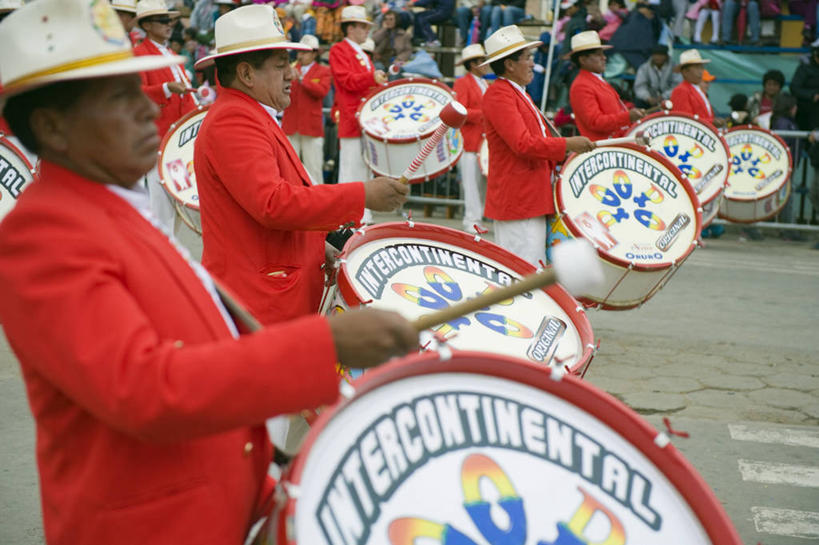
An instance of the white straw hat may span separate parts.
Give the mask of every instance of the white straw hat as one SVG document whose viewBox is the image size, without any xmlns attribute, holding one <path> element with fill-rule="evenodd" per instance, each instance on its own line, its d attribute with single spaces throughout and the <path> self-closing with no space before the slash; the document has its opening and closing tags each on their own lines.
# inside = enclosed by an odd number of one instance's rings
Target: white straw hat
<svg viewBox="0 0 819 545">
<path fill-rule="evenodd" d="M 375 45 L 373 39 L 368 37 L 360 46 L 363 51 L 370 53 L 374 53 Z"/>
<path fill-rule="evenodd" d="M 482 45 L 478 43 L 467 46 L 463 48 L 461 54 L 461 58 L 458 64 L 463 64 L 465 61 L 477 58 L 484 58 L 486 54 Z"/>
<path fill-rule="evenodd" d="M 371 25 L 373 24 L 367 16 L 365 7 L 360 5 L 350 5 L 342 8 L 340 23 L 353 22 L 359 22 Z"/>
<path fill-rule="evenodd" d="M 700 64 L 704 64 L 712 62 L 708 59 L 703 59 L 700 55 L 699 50 L 695 49 L 689 49 L 681 53 L 679 60 L 678 67 L 681 68 L 687 65 Z"/>
<path fill-rule="evenodd" d="M 599 34 L 595 31 L 591 30 L 578 33 L 571 37 L 571 48 L 570 55 L 581 51 L 600 49 L 609 49 L 613 46 L 601 44 Z"/>
<path fill-rule="evenodd" d="M 237 8 L 218 18 L 215 23 L 215 53 L 201 59 L 195 63 L 195 68 L 199 69 L 211 65 L 215 58 L 255 51 L 271 49 L 290 49 L 308 51 L 313 49 L 303 44 L 287 41 L 283 28 L 274 8 L 270 5 L 254 4 Z"/>
<path fill-rule="evenodd" d="M 488 58 L 480 65 L 483 66 L 510 55 L 522 49 L 531 47 L 541 45 L 542 41 L 527 41 L 519 28 L 515 25 L 509 25 L 499 29 L 485 40 L 485 47 Z"/>
<path fill-rule="evenodd" d="M 316 36 L 309 34 L 304 34 L 300 40 L 299 43 L 308 47 L 312 50 L 316 50 L 320 49 L 320 44 L 318 39 Z"/>
<path fill-rule="evenodd" d="M 120 11 L 136 14 L 136 0 L 110 0 L 111 5 L 115 10 Z"/>
<path fill-rule="evenodd" d="M 0 13 L 3 13 L 15 10 L 20 8 L 24 5 L 22 0 L 0 0 Z"/>
<path fill-rule="evenodd" d="M 34 88 L 61 81 L 92 78 L 140 72 L 182 63 L 186 60 L 180 56 L 134 56 L 129 41 L 116 13 L 106 0 L 36 0 L 11 13 L 0 25 L 0 83 L 2 87 L 2 96 L 7 97 Z"/>
<path fill-rule="evenodd" d="M 180 15 L 180 12 L 172 10 L 168 10 L 165 0 L 139 0 L 136 5 L 136 16 L 137 22 L 148 17 L 161 15 L 176 16 Z"/>
</svg>

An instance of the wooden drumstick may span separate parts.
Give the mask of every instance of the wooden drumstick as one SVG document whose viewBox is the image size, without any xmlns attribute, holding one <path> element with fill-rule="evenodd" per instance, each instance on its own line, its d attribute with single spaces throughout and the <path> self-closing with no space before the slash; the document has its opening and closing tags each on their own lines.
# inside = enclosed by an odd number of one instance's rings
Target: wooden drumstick
<svg viewBox="0 0 819 545">
<path fill-rule="evenodd" d="M 595 142 L 597 148 L 598 147 L 608 145 L 618 145 L 628 143 L 635 143 L 639 145 L 649 145 L 650 141 L 649 137 L 645 135 L 642 131 L 639 131 L 634 134 L 629 136 L 623 137 L 606 139 Z"/>
<path fill-rule="evenodd" d="M 514 283 L 416 319 L 411 323 L 418 332 L 450 321 L 480 309 L 526 292 L 554 284 L 559 282 L 573 295 L 582 294 L 603 282 L 603 271 L 596 251 L 589 242 L 583 239 L 576 239 L 562 242 L 552 248 L 554 263 L 553 267 L 525 277 Z"/>
<path fill-rule="evenodd" d="M 661 103 L 645 110 L 646 115 L 658 112 L 664 110 L 670 110 L 673 108 L 673 104 L 671 100 L 663 100 Z"/>
<path fill-rule="evenodd" d="M 406 184 L 411 177 L 442 139 L 447 130 L 451 128 L 459 128 L 465 123 L 467 114 L 466 108 L 458 102 L 453 100 L 442 109 L 439 115 L 441 124 L 430 137 L 403 173 L 399 179 L 400 182 Z"/>
</svg>

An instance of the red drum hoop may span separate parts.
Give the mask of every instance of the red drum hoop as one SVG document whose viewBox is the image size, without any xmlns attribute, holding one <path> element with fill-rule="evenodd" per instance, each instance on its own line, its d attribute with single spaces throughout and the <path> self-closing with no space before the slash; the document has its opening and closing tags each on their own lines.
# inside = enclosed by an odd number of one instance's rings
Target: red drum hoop
<svg viewBox="0 0 819 545">
<path fill-rule="evenodd" d="M 661 154 L 677 167 L 693 186 L 703 210 L 703 227 L 707 227 L 716 216 L 729 173 L 730 151 L 719 131 L 709 122 L 687 113 L 664 111 L 650 115 L 636 122 L 629 130 L 629 136 L 641 132 L 650 138 L 649 148 Z"/>
<path fill-rule="evenodd" d="M 631 544 L 682 543 L 689 545 L 742 545 L 739 536 L 713 492 L 669 440 L 614 397 L 573 376 L 508 357 L 475 352 L 456 352 L 448 358 L 434 352 L 411 356 L 372 371 L 341 390 L 345 398 L 319 416 L 302 449 L 280 480 L 266 543 L 284 545 L 335 545 L 340 543 L 408 545 L 423 537 L 439 539 L 445 534 L 464 535 L 460 543 L 492 542 L 491 535 L 518 535 L 520 541 L 575 542 Z M 499 529 L 489 507 L 508 514 Z M 593 462 L 588 466 L 574 450 L 582 446 Z"/>
<path fill-rule="evenodd" d="M 193 162 L 194 152 L 194 143 L 200 127 L 208 110 L 208 106 L 199 106 L 194 110 L 189 112 L 172 124 L 163 138 L 159 148 L 157 166 L 162 186 L 171 198 L 175 208 L 182 221 L 197 234 L 201 234 L 199 199 Z"/>
<path fill-rule="evenodd" d="M 335 302 L 329 308 L 330 313 L 364 304 L 397 311 L 412 319 L 535 272 L 532 265 L 486 239 L 442 226 L 409 222 L 380 224 L 357 231 L 347 242 L 340 257 Z M 436 333 L 446 339 L 449 346 L 458 350 L 482 350 L 495 353 L 516 354 L 520 358 L 545 364 L 565 366 L 573 373 L 583 373 L 590 363 L 595 351 L 593 332 L 583 309 L 565 289 L 557 284 L 471 314 L 435 328 Z M 375 273 L 387 258 L 396 266 Z"/>
<path fill-rule="evenodd" d="M 725 139 L 731 153 L 731 166 L 727 185 L 719 212 L 720 217 L 739 223 L 751 223 L 772 218 L 782 209 L 790 196 L 793 161 L 789 147 L 780 137 L 771 131 L 754 125 L 744 125 L 731 128 L 725 135 Z"/>
<path fill-rule="evenodd" d="M 3 162 L 0 166 L 0 220 L 12 209 L 23 190 L 35 179 L 37 172 L 35 168 L 28 159 L 25 153 L 21 150 L 2 133 L 0 133 L 0 158 Z"/>
<path fill-rule="evenodd" d="M 394 81 L 373 90 L 363 99 L 355 114 L 362 131 L 363 158 L 371 170 L 378 175 L 399 178 L 439 125 L 438 115 L 445 105 L 454 100 L 454 94 L 449 87 L 437 81 L 424 78 L 409 78 Z M 439 143 L 409 180 L 409 183 L 418 183 L 443 174 L 453 168 L 463 152 L 463 142 L 459 129 L 449 129 Z"/>
<path fill-rule="evenodd" d="M 586 238 L 595 246 L 604 268 L 605 283 L 600 288 L 579 299 L 586 305 L 611 310 L 623 310 L 641 305 L 661 289 L 695 248 L 702 221 L 695 190 L 675 166 L 660 153 L 632 144 L 624 144 L 617 146 L 605 146 L 584 154 L 572 154 L 563 165 L 555 187 L 556 206 L 559 216 L 553 231 L 562 231 L 562 238 Z"/>
</svg>

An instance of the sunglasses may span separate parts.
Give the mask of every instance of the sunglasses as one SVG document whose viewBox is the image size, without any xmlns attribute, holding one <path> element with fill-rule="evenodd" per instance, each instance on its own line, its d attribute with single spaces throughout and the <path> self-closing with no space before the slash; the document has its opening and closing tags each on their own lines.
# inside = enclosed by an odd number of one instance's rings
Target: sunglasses
<svg viewBox="0 0 819 545">
<path fill-rule="evenodd" d="M 153 18 L 148 20 L 148 22 L 163 24 L 164 25 L 169 25 L 176 21 L 175 20 L 169 17 L 162 17 L 158 18 Z"/>
</svg>

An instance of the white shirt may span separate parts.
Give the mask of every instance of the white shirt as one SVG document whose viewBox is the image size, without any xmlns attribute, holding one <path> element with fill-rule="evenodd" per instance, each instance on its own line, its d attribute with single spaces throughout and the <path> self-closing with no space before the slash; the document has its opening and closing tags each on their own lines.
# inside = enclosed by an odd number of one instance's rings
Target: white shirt
<svg viewBox="0 0 819 545">
<path fill-rule="evenodd" d="M 275 109 L 261 102 L 258 102 L 260 105 L 270 116 L 280 127 L 281 123 L 278 117 L 280 113 Z"/>
<path fill-rule="evenodd" d="M 130 189 L 110 184 L 105 186 L 112 192 L 124 200 L 140 213 L 142 217 L 167 237 L 171 244 L 189 265 L 193 270 L 212 299 L 233 337 L 238 338 L 239 334 L 234 322 L 221 300 L 217 292 L 212 278 L 201 264 L 192 259 L 187 249 L 182 246 L 178 242 L 155 217 L 150 210 L 150 197 L 146 190 L 138 184 Z"/>
<path fill-rule="evenodd" d="M 174 64 L 169 67 L 171 70 L 174 77 L 174 81 L 181 83 L 187 88 L 192 88 L 190 82 L 184 72 L 183 68 L 179 65 Z M 157 48 L 163 56 L 176 56 L 176 54 L 171 51 L 164 45 L 154 41 L 155 40 L 150 40 Z M 167 83 L 163 83 L 163 91 L 167 99 L 173 94 L 168 88 Z M 200 104 L 195 93 L 192 96 L 196 104 Z"/>
<path fill-rule="evenodd" d="M 306 75 L 315 63 L 315 61 L 314 61 L 307 65 L 301 66 L 300 67 L 300 73 L 302 78 Z"/>
<path fill-rule="evenodd" d="M 702 98 L 706 105 L 709 115 L 713 113 L 712 112 L 711 106 L 706 94 L 704 92 L 700 87 L 699 85 L 690 84 L 695 88 Z"/>
<path fill-rule="evenodd" d="M 469 71 L 469 75 L 472 76 L 480 88 L 481 89 L 481 93 L 484 94 L 488 88 L 488 82 L 487 82 L 481 77 L 479 77 L 474 74 L 470 72 Z"/>
<path fill-rule="evenodd" d="M 372 68 L 369 57 L 363 50 L 359 44 L 348 38 L 344 38 L 354 49 L 357 53 L 357 56 L 362 59 L 366 63 L 367 69 Z"/>
</svg>

